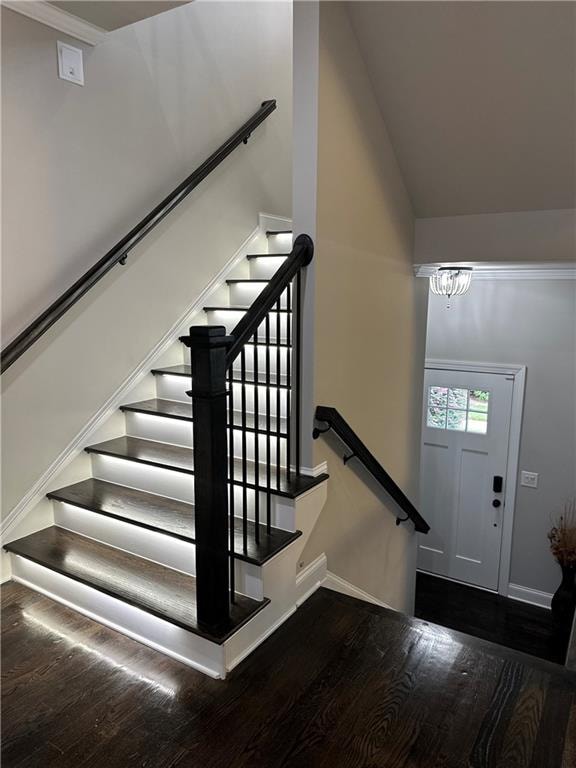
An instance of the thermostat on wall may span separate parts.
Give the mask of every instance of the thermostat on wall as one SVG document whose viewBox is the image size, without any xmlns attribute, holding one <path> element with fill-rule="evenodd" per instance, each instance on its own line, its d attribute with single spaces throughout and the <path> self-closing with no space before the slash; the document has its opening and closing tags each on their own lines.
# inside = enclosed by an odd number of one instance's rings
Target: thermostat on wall
<svg viewBox="0 0 576 768">
<path fill-rule="evenodd" d="M 57 44 L 59 77 L 79 85 L 84 85 L 83 58 L 83 50 L 58 41 Z"/>
</svg>

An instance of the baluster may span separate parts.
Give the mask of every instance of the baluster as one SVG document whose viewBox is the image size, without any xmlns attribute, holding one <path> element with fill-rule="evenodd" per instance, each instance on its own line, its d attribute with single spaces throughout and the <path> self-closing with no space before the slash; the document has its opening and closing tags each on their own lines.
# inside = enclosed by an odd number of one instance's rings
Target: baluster
<svg viewBox="0 0 576 768">
<path fill-rule="evenodd" d="M 243 484 L 242 493 L 243 542 L 244 553 L 247 553 L 248 514 L 247 497 L 247 446 L 246 391 L 246 359 L 245 346 L 241 351 L 241 423 L 242 433 L 241 437 L 242 455 L 242 480 Z"/>
<path fill-rule="evenodd" d="M 285 416 L 286 432 L 286 446 L 287 468 L 286 472 L 288 485 L 290 483 L 291 475 L 291 403 L 292 392 L 291 369 L 292 343 L 292 319 L 291 296 L 291 282 L 287 287 L 287 329 L 286 370 L 286 381 L 287 385 L 286 394 L 286 412 Z"/>
<path fill-rule="evenodd" d="M 253 366 L 254 392 L 253 400 L 254 422 L 254 450 L 255 472 L 255 536 L 256 544 L 260 544 L 260 529 L 259 525 L 260 513 L 260 494 L 259 490 L 260 482 L 260 468 L 259 437 L 260 433 L 259 410 L 259 361 L 258 332 L 257 330 L 253 338 L 254 350 L 254 362 Z"/>
<path fill-rule="evenodd" d="M 266 368 L 265 384 L 266 388 L 266 430 L 267 434 L 266 475 L 266 518 L 267 532 L 270 533 L 271 527 L 271 430 L 270 408 L 271 406 L 270 387 L 270 316 L 268 312 L 265 319 Z"/>
<path fill-rule="evenodd" d="M 279 298 L 276 304 L 276 394 L 276 489 L 280 488 L 281 459 L 280 452 L 280 423 L 281 401 L 281 386 L 280 354 L 281 332 L 281 300 Z"/>
<path fill-rule="evenodd" d="M 235 468 L 234 453 L 234 414 L 235 410 L 233 377 L 232 366 L 227 371 L 228 391 L 228 459 L 229 466 L 228 470 L 229 480 L 229 543 L 230 557 L 229 559 L 231 602 L 236 603 L 235 584 L 235 484 L 234 470 Z"/>
<path fill-rule="evenodd" d="M 301 270 L 299 270 L 296 279 L 296 314 L 297 330 L 295 335 L 296 351 L 295 402 L 295 471 L 296 475 L 300 474 L 301 466 L 301 437 L 300 433 L 301 427 L 301 362 L 302 346 L 301 341 L 302 333 L 301 310 Z"/>
</svg>

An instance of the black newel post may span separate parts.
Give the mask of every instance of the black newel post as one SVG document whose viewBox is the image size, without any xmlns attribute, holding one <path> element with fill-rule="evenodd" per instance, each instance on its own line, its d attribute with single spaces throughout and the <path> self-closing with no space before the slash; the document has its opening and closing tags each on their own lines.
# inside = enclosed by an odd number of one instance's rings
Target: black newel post
<svg viewBox="0 0 576 768">
<path fill-rule="evenodd" d="M 231 341 L 223 326 L 196 326 L 190 328 L 190 335 L 185 341 L 191 352 L 192 383 L 193 431 L 194 460 L 197 604 L 198 622 L 210 628 L 216 628 L 226 625 L 229 619 L 230 600 L 229 589 L 228 540 L 227 425 L 226 360 L 227 348 Z"/>
</svg>

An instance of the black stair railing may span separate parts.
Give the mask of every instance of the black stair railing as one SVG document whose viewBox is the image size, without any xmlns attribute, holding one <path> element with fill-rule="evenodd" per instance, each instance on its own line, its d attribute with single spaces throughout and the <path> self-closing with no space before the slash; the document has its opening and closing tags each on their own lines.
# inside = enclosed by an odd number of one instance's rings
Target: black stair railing
<svg viewBox="0 0 576 768">
<path fill-rule="evenodd" d="M 191 359 L 195 491 L 197 615 L 199 622 L 214 628 L 226 627 L 235 598 L 235 562 L 237 525 L 242 526 L 241 549 L 247 553 L 251 525 L 258 545 L 262 529 L 270 532 L 272 521 L 272 495 L 287 492 L 293 479 L 300 474 L 301 358 L 302 319 L 301 315 L 302 271 L 313 258 L 313 242 L 307 235 L 299 235 L 295 242 L 292 251 L 229 335 L 223 326 L 194 326 L 182 340 L 190 349 Z"/>
<path fill-rule="evenodd" d="M 313 438 L 317 439 L 320 435 L 333 430 L 342 442 L 346 444 L 351 452 L 343 457 L 345 465 L 350 459 L 355 458 L 360 461 L 375 479 L 385 490 L 405 514 L 405 518 L 397 517 L 397 524 L 411 519 L 417 532 L 426 534 L 431 528 L 401 489 L 357 435 L 353 429 L 335 408 L 324 406 L 317 406 L 314 419 L 327 425 L 324 429 L 316 427 L 313 431 Z"/>
<path fill-rule="evenodd" d="M 263 102 L 258 110 L 225 142 L 185 179 L 92 267 L 28 326 L 1 352 L 0 373 L 3 373 L 53 325 L 60 318 L 70 309 L 117 264 L 124 265 L 130 251 L 147 235 L 241 144 L 246 144 L 251 134 L 276 108 L 276 100 L 269 100 Z"/>
</svg>

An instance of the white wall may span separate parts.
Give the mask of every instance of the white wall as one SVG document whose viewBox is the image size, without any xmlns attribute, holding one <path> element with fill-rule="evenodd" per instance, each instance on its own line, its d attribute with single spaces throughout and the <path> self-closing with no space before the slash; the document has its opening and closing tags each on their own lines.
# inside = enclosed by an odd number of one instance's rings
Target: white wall
<svg viewBox="0 0 576 768">
<path fill-rule="evenodd" d="M 291 4 L 287 3 L 215 2 L 198 1 L 109 34 L 95 49 L 2 7 L 3 252 L 2 347 L 101 256 L 257 109 L 263 99 L 277 98 L 279 110 L 265 128 L 274 144 L 264 161 L 252 169 L 255 188 L 272 213 L 291 214 Z M 56 42 L 60 38 L 84 49 L 85 83 L 83 88 L 57 78 Z"/>
<path fill-rule="evenodd" d="M 449 310 L 443 297 L 430 296 L 428 316 L 427 357 L 446 359 L 523 364 L 527 366 L 525 401 L 519 468 L 539 473 L 539 486 L 535 490 L 518 485 L 513 537 L 510 583 L 552 594 L 559 584 L 560 570 L 550 554 L 546 535 L 551 525 L 551 514 L 560 511 L 565 500 L 576 491 L 576 281 L 562 280 L 485 280 L 473 282 L 468 294 L 452 300 Z"/>
<path fill-rule="evenodd" d="M 141 217 L 257 109 L 263 99 L 276 97 L 280 108 L 177 209 L 130 256 L 126 268 L 117 267 L 2 376 L 3 519 L 168 330 L 180 318 L 257 224 L 258 211 L 291 215 L 291 8 L 290 4 L 197 2 L 111 34 L 102 45 L 85 52 L 86 86 L 82 88 L 56 79 L 56 42 L 63 35 L 3 8 L 4 190 L 3 297 L 6 329 L 4 343 L 94 262 Z"/>
<path fill-rule="evenodd" d="M 576 209 L 563 209 L 429 218 L 416 220 L 414 263 L 514 262 L 524 263 L 535 262 L 561 262 L 576 260 Z"/>
</svg>

